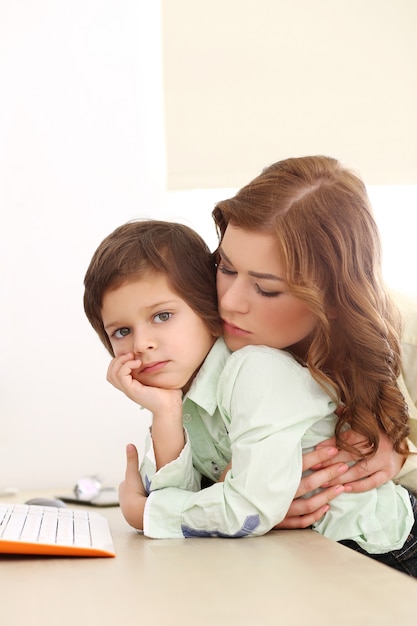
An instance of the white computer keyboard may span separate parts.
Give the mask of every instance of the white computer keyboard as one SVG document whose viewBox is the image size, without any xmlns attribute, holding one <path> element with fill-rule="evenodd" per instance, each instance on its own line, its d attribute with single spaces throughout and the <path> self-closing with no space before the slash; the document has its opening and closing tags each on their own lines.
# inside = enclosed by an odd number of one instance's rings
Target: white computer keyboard
<svg viewBox="0 0 417 626">
<path fill-rule="evenodd" d="M 115 552 L 107 519 L 100 514 L 82 509 L 61 508 L 35 505 L 0 503 L 0 553 L 72 556 L 92 556 L 115 557 Z"/>
</svg>

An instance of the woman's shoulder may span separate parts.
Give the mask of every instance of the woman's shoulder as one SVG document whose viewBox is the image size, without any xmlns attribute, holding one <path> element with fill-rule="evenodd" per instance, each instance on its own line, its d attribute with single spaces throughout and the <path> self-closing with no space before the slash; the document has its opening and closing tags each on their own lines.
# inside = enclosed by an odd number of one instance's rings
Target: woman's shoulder
<svg viewBox="0 0 417 626">
<path fill-rule="evenodd" d="M 281 371 L 292 372 L 297 376 L 310 376 L 308 369 L 295 359 L 293 355 L 286 351 L 263 345 L 250 345 L 235 351 L 228 357 L 225 368 L 230 372 L 234 370 L 247 370 L 251 375 L 262 376 L 275 375 Z"/>
</svg>

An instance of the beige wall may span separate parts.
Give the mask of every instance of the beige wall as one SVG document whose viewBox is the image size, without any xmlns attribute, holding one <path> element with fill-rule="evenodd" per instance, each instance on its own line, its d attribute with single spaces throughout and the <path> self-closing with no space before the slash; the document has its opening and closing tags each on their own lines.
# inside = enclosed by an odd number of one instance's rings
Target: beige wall
<svg viewBox="0 0 417 626">
<path fill-rule="evenodd" d="M 263 166 L 278 159 L 306 154 L 325 153 L 339 158 L 346 164 L 358 170 L 368 184 L 417 184 L 417 0 L 209 0 L 162 0 L 167 174 L 169 188 L 239 187 L 258 173 Z"/>
</svg>

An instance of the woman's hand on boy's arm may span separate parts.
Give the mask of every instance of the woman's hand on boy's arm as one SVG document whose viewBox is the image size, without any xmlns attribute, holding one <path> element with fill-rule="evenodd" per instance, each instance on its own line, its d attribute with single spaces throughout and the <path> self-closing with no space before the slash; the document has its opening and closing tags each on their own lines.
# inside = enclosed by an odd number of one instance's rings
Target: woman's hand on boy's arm
<svg viewBox="0 0 417 626">
<path fill-rule="evenodd" d="M 396 453 L 389 439 L 382 433 L 378 449 L 374 456 L 363 461 L 359 461 L 350 467 L 346 464 L 357 460 L 350 452 L 336 450 L 334 439 L 327 440 L 319 444 L 314 451 L 303 455 L 303 471 L 310 469 L 314 471 L 306 477 L 301 480 L 299 488 L 285 518 L 276 528 L 283 529 L 305 528 L 319 520 L 329 508 L 328 503 L 343 491 L 354 492 L 364 492 L 379 486 L 396 476 L 399 472 L 405 460 L 403 456 Z M 360 450 L 363 445 L 363 437 L 353 431 L 348 431 L 345 435 L 349 443 L 356 446 Z M 318 488 L 324 489 L 320 493 L 308 498 L 300 497 Z"/>
<path fill-rule="evenodd" d="M 139 471 L 139 462 L 137 448 L 132 444 L 128 444 L 126 448 L 127 462 L 126 467 L 125 480 L 119 485 L 119 502 L 122 513 L 129 525 L 139 530 L 143 530 L 143 525 L 144 511 L 147 500 L 147 496 Z"/>
<path fill-rule="evenodd" d="M 321 518 L 328 510 L 330 501 L 345 491 L 345 487 L 340 484 L 329 487 L 318 493 L 308 498 L 301 497 L 321 487 L 336 477 L 342 477 L 349 467 L 344 463 L 338 463 L 333 460 L 338 454 L 338 449 L 332 446 L 314 450 L 303 455 L 303 472 L 310 469 L 319 468 L 324 463 L 332 459 L 329 466 L 321 469 L 317 469 L 302 479 L 295 496 L 284 519 L 274 529 L 302 529 L 310 526 Z"/>
<path fill-rule="evenodd" d="M 379 445 L 377 450 L 374 455 L 363 460 L 359 460 L 350 453 L 342 450 L 332 459 L 323 463 L 318 467 L 322 468 L 327 467 L 336 462 L 342 462 L 349 463 L 354 462 L 342 477 L 336 478 L 325 483 L 321 486 L 327 487 L 342 483 L 349 488 L 351 492 L 359 493 L 368 491 L 374 488 L 378 487 L 397 476 L 400 471 L 405 460 L 404 456 L 394 451 L 392 443 L 385 434 L 380 433 Z M 366 451 L 363 436 L 351 430 L 341 435 L 349 444 L 355 446 L 360 451 Z M 316 450 L 335 445 L 335 438 L 322 442 L 317 446 Z"/>
<path fill-rule="evenodd" d="M 305 499 L 301 497 L 321 487 L 324 483 L 341 476 L 349 469 L 345 463 L 332 463 L 329 467 L 318 469 L 302 479 L 293 501 L 283 521 L 274 528 L 279 529 L 296 529 L 307 528 L 320 519 L 329 508 L 328 503 L 345 490 L 344 486 L 339 484 L 332 486 L 309 498 Z M 303 455 L 303 472 L 318 466 L 336 456 L 339 451 L 335 446 L 329 446 L 320 449 L 316 449 Z M 219 482 L 224 481 L 227 472 L 231 469 L 232 463 L 230 462 L 221 474 Z"/>
</svg>

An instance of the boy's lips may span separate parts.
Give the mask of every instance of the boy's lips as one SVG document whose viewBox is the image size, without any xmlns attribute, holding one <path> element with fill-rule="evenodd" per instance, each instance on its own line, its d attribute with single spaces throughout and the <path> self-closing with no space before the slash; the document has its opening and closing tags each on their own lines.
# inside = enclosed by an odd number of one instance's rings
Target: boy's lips
<svg viewBox="0 0 417 626">
<path fill-rule="evenodd" d="M 139 373 L 141 374 L 146 373 L 154 373 L 161 370 L 168 362 L 169 361 L 157 361 L 159 362 L 154 362 L 146 364 L 142 367 Z"/>
<path fill-rule="evenodd" d="M 235 335 L 240 336 L 246 336 L 252 333 L 243 329 L 223 319 L 222 321 L 223 325 L 223 329 L 225 334 Z"/>
</svg>

